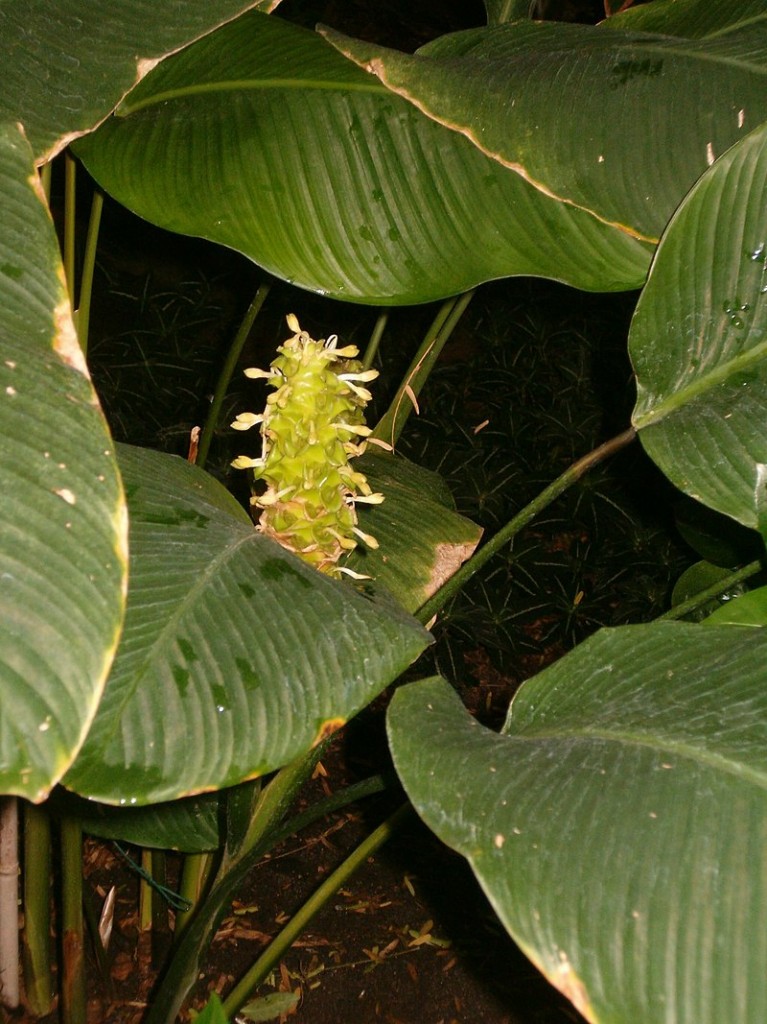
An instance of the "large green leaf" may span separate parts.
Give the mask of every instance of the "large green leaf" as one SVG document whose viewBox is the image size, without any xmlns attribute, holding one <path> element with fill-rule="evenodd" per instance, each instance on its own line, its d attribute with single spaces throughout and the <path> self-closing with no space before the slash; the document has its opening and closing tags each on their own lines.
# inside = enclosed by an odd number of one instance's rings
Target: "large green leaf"
<svg viewBox="0 0 767 1024">
<path fill-rule="evenodd" d="M 651 3 L 634 6 L 602 23 L 603 27 L 635 31 L 653 32 L 690 38 L 703 38 L 751 19 L 762 20 L 765 14 L 764 0 L 668 0 L 652 0 Z"/>
<path fill-rule="evenodd" d="M 396 767 L 417 810 L 444 841 L 467 857 L 503 923 L 528 955 L 589 1020 L 609 1024 L 719 1024 L 723 1021 L 760 1024 L 767 1018 L 767 876 L 763 868 L 767 828 L 767 686 L 767 630 L 663 623 L 601 632 L 520 689 L 513 702 L 505 735 L 492 734 L 468 715 L 447 683 L 435 679 L 399 689 L 390 708 L 389 732 Z"/>
<path fill-rule="evenodd" d="M 34 801 L 42 800 L 73 759 L 93 718 L 116 645 L 123 612 L 127 530 L 124 503 L 111 442 L 74 331 L 55 234 L 34 170 L 31 149 L 17 127 L 0 126 L 0 196 L 3 212 L 0 253 L 0 477 L 0 792 L 21 794 Z"/>
<path fill-rule="evenodd" d="M 376 536 L 380 544 L 378 550 L 358 549 L 346 563 L 355 570 L 372 576 L 377 590 L 383 585 L 407 610 L 415 611 L 473 550 L 481 534 L 480 528 L 455 512 L 454 503 L 441 477 L 401 458 L 372 450 L 358 463 L 374 490 L 385 492 L 386 499 L 383 505 L 360 509 L 361 526 Z M 213 793 L 146 807 L 115 807 L 84 800 L 60 791 L 58 797 L 64 812 L 79 818 L 85 831 L 109 838 L 123 839 L 143 845 L 197 852 L 217 848 L 219 844 L 219 796 Z M 227 496 L 224 507 L 230 504 Z"/>
<path fill-rule="evenodd" d="M 0 118 L 22 123 L 39 162 L 51 157 L 75 137 L 90 130 L 114 109 L 123 96 L 162 58 L 253 6 L 267 11 L 277 6 L 280 0 L 200 0 L 72 0 L 27 0 L 0 4 L 0 65 L 3 69 L 3 87 L 0 96 Z"/>
<path fill-rule="evenodd" d="M 360 508 L 360 525 L 380 542 L 377 549 L 357 547 L 346 563 L 357 572 L 367 574 L 389 590 L 408 611 L 415 612 L 445 582 L 474 551 L 481 537 L 482 529 L 456 512 L 452 498 L 444 493 L 444 483 L 439 476 L 404 459 L 370 450 L 358 463 L 374 490 L 385 494 L 382 505 Z"/>
<path fill-rule="evenodd" d="M 722 35 L 698 41 L 575 25 L 519 22 L 466 31 L 439 38 L 412 56 L 332 34 L 335 44 L 390 88 L 442 124 L 471 139 L 480 150 L 540 188 L 634 235 L 657 239 L 687 190 L 719 155 L 767 118 L 767 12 Z"/>
<path fill-rule="evenodd" d="M 119 448 L 131 519 L 131 579 L 124 633 L 96 720 L 78 759 L 64 780 L 66 786 L 89 798 L 129 806 L 172 799 L 230 785 L 271 771 L 290 761 L 362 708 L 404 669 L 430 641 L 426 631 L 390 603 L 380 603 L 318 573 L 257 532 L 241 507 L 212 477 L 179 459 L 144 449 Z"/>
<path fill-rule="evenodd" d="M 272 17 L 252 13 L 161 64 L 128 98 L 118 114 L 75 148 L 97 181 L 118 200 L 147 219 L 173 231 L 203 236 L 241 251 L 273 273 L 300 286 L 348 300 L 376 303 L 417 303 L 461 292 L 483 281 L 514 274 L 543 275 L 589 290 L 630 288 L 644 281 L 651 249 L 585 214 L 540 194 L 517 175 L 481 154 L 467 139 L 436 124 L 344 58 L 317 35 Z"/>
<path fill-rule="evenodd" d="M 678 487 L 710 506 L 750 527 L 758 527 L 767 455 L 767 210 L 764 199 L 767 188 L 767 126 L 754 132 L 718 160 L 694 188 L 670 224 L 661 244 L 631 326 L 630 351 L 637 376 L 638 397 L 633 419 L 646 450 Z"/>
</svg>

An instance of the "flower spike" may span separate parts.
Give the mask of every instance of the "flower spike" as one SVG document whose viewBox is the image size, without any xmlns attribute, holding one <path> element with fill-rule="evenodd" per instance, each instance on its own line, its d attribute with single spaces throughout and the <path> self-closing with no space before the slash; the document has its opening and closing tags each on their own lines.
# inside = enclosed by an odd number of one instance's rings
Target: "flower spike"
<svg viewBox="0 0 767 1024">
<path fill-rule="evenodd" d="M 264 414 L 240 413 L 231 426 L 242 431 L 260 423 L 262 454 L 257 460 L 241 455 L 231 464 L 237 468 L 253 468 L 255 479 L 265 486 L 250 502 L 258 513 L 257 528 L 323 572 L 338 577 L 343 573 L 357 579 L 364 578 L 337 564 L 340 558 L 358 545 L 358 538 L 371 549 L 378 546 L 376 539 L 358 528 L 356 501 L 379 504 L 384 495 L 373 494 L 364 474 L 350 468 L 350 459 L 364 452 L 367 442 L 353 443 L 350 438 L 365 439 L 372 432 L 364 423 L 363 409 L 372 396 L 361 384 L 374 380 L 379 372 L 365 369 L 355 358 L 359 351 L 353 344 L 338 348 L 336 335 L 316 342 L 301 327 L 292 313 L 286 319 L 293 336 L 281 344 L 269 370 L 246 369 L 249 378 L 264 379 L 275 391 L 268 396 Z"/>
</svg>

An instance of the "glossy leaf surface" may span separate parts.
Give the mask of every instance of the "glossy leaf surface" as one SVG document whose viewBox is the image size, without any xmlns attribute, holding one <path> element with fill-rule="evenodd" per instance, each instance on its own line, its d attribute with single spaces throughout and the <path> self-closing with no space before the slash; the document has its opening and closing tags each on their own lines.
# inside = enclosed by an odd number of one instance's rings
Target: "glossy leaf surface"
<svg viewBox="0 0 767 1024">
<path fill-rule="evenodd" d="M 95 723 L 65 785 L 86 797 L 127 806 L 159 802 L 235 784 L 283 766 L 361 709 L 404 669 L 429 642 L 429 634 L 391 603 L 382 604 L 318 573 L 257 532 L 241 507 L 213 478 L 177 458 L 146 450 L 120 447 L 120 460 L 131 516 L 131 581 L 124 633 Z"/>
<path fill-rule="evenodd" d="M 652 3 L 634 6 L 602 23 L 602 27 L 614 28 L 624 30 L 660 33 L 691 38 L 702 38 L 730 28 L 746 21 L 750 22 L 763 20 L 766 13 L 763 0 L 718 0 L 714 3 L 709 0 L 652 0 Z"/>
<path fill-rule="evenodd" d="M 219 830 L 221 815 L 220 804 L 221 796 L 217 793 L 207 793 L 170 802 L 145 806 L 119 807 L 85 800 L 60 788 L 54 792 L 47 806 L 56 814 L 65 814 L 71 818 L 76 818 L 84 832 L 93 836 L 125 842 L 144 847 L 195 853 L 214 851 L 220 847 L 222 840 Z"/>
<path fill-rule="evenodd" d="M 437 121 L 470 139 L 480 150 L 541 189 L 635 236 L 656 240 L 684 195 L 713 160 L 767 118 L 767 92 L 764 87 L 767 64 L 767 13 L 721 35 L 700 41 L 556 23 L 518 22 L 446 35 L 409 55 L 331 34 L 336 44 L 395 93 L 404 97 Z"/>
<path fill-rule="evenodd" d="M 581 212 L 548 198 L 454 132 L 443 129 L 343 57 L 319 36 L 274 18 L 252 13 L 165 62 L 143 81 L 111 120 L 75 148 L 103 188 L 139 215 L 170 230 L 206 237 L 242 252 L 274 274 L 304 288 L 353 301 L 387 304 L 410 304 L 456 294 L 486 280 L 516 274 L 549 276 L 585 289 L 620 289 L 639 285 L 646 275 L 651 249 Z"/>
<path fill-rule="evenodd" d="M 74 330 L 53 226 L 37 181 L 31 150 L 17 127 L 0 126 L 0 195 L 4 212 L 0 242 L 0 472 L 0 792 L 20 794 L 34 801 L 42 800 L 76 755 L 95 712 L 117 641 L 123 614 L 127 531 L 124 502 L 111 441 Z"/>
<path fill-rule="evenodd" d="M 763 628 L 767 625 L 767 587 L 760 587 L 729 602 L 715 611 L 705 620 L 706 625 L 719 626 L 729 624 L 749 626 Z"/>
<path fill-rule="evenodd" d="M 162 58 L 253 6 L 267 10 L 275 7 L 280 0 L 218 0 L 214 5 L 207 0 L 66 0 L 27 0 L 23 3 L 5 3 L 0 6 L 0 65 L 3 69 L 3 87 L 0 99 L 0 117 L 23 124 L 38 162 L 50 157 L 79 135 L 92 129 L 115 108 L 126 92 Z"/>
<path fill-rule="evenodd" d="M 732 570 L 704 561 L 699 561 L 688 567 L 681 575 L 674 586 L 671 598 L 671 607 L 674 608 L 710 589 L 719 586 L 723 588 L 683 617 L 686 621 L 699 622 L 706 619 L 725 602 L 729 602 L 745 593 L 745 585 L 741 583 L 724 587 L 723 581 L 732 574 Z"/>
<path fill-rule="evenodd" d="M 637 377 L 637 402 L 633 418 L 645 449 L 678 487 L 700 501 L 750 527 L 759 527 L 759 510 L 767 494 L 767 213 L 763 199 L 767 188 L 767 127 L 757 130 L 722 157 L 698 183 L 674 217 L 662 241 L 635 314 L 630 333 L 630 353 Z"/>
<path fill-rule="evenodd" d="M 466 713 L 451 686 L 437 679 L 399 689 L 389 716 L 390 741 L 398 771 L 418 812 L 443 841 L 466 856 L 503 923 L 527 954 L 588 1020 L 608 1024 L 672 1021 L 681 1024 L 717 1024 L 725 1019 L 760 1024 L 767 1013 L 767 884 L 760 855 L 767 837 L 767 770 L 765 765 L 767 630 L 665 623 L 601 632 L 521 688 L 513 702 L 505 734 L 490 733 Z"/>
</svg>

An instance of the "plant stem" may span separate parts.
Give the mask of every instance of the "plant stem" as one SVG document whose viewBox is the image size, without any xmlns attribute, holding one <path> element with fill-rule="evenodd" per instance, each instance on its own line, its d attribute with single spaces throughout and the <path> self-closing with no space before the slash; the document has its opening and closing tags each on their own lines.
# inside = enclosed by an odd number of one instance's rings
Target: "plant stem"
<svg viewBox="0 0 767 1024">
<path fill-rule="evenodd" d="M 388 322 L 389 315 L 388 311 L 383 311 L 378 316 L 372 333 L 362 359 L 363 370 L 371 368 L 378 350 L 382 336 Z"/>
<path fill-rule="evenodd" d="M 139 903 L 138 924 L 140 932 L 147 932 L 151 930 L 153 922 L 153 904 L 152 900 L 153 892 L 152 888 L 144 877 L 140 877 L 139 888 Z M 151 876 L 153 875 L 151 857 L 151 851 L 143 847 L 140 852 L 140 865 L 144 872 Z"/>
<path fill-rule="evenodd" d="M 64 157 L 65 173 L 64 229 L 63 259 L 65 274 L 71 305 L 74 310 L 76 303 L 75 254 L 76 220 L 76 178 L 77 164 L 67 150 Z"/>
<path fill-rule="evenodd" d="M 326 905 L 328 901 L 365 862 L 374 853 L 396 832 L 410 814 L 414 813 L 410 803 L 402 805 L 380 825 L 332 872 L 270 944 L 228 996 L 224 1003 L 225 1015 L 231 1016 L 238 1012 L 254 988 L 261 984 L 272 969 L 280 960 L 317 913 Z"/>
<path fill-rule="evenodd" d="M 416 617 L 423 623 L 429 622 L 487 561 L 502 549 L 511 539 L 531 522 L 539 513 L 576 482 L 589 470 L 633 441 L 636 436 L 635 428 L 631 428 L 602 444 L 574 463 L 516 515 L 449 578 L 416 613 Z"/>
<path fill-rule="evenodd" d="M 19 1006 L 19 948 L 18 893 L 19 860 L 18 853 L 18 797 L 4 795 L 0 800 L 0 1002 L 11 1010 Z"/>
<path fill-rule="evenodd" d="M 75 819 L 64 817 L 61 822 L 62 930 L 62 974 L 61 978 L 62 1024 L 81 1024 L 86 1018 L 86 994 L 84 952 L 82 851 L 82 834 L 79 822 Z"/>
<path fill-rule="evenodd" d="M 179 910 L 175 916 L 174 941 L 179 939 L 192 916 L 205 888 L 213 862 L 213 855 L 209 852 L 197 854 L 187 854 L 184 858 L 179 889 L 179 895 L 191 905 L 189 910 Z"/>
<path fill-rule="evenodd" d="M 222 916 L 248 871 L 274 844 L 274 836 L 294 800 L 328 746 L 329 738 L 280 770 L 263 789 L 257 802 L 250 826 L 233 854 L 225 851 L 209 892 L 200 904 L 186 927 L 153 1000 L 144 1024 L 174 1024 L 188 993 L 197 980 L 201 961 Z"/>
<path fill-rule="evenodd" d="M 152 887 L 151 898 L 152 929 L 151 936 L 152 966 L 156 968 L 165 960 L 170 942 L 169 908 L 162 893 L 156 887 Z M 152 849 L 149 859 L 152 877 L 158 885 L 165 887 L 167 882 L 167 874 L 166 851 L 158 849 Z"/>
<path fill-rule="evenodd" d="M 349 785 L 328 797 L 314 804 L 304 812 L 291 818 L 273 834 L 272 839 L 275 846 L 287 838 L 301 831 L 320 819 L 364 798 L 392 789 L 400 784 L 396 775 L 393 771 L 389 776 L 378 774 Z"/>
<path fill-rule="evenodd" d="M 53 1001 L 51 978 L 51 923 L 50 900 L 51 848 L 51 827 L 49 814 L 44 808 L 24 802 L 24 829 L 23 880 L 25 988 L 26 1000 L 30 1010 L 38 1018 L 50 1013 Z"/>
<path fill-rule="evenodd" d="M 737 584 L 754 575 L 763 569 L 763 564 L 760 560 L 756 560 L 734 571 L 714 584 L 696 594 L 657 617 L 654 621 L 673 620 L 682 618 L 686 615 L 715 598 Z"/>
<path fill-rule="evenodd" d="M 475 293 L 474 289 L 455 298 L 450 299 L 443 303 L 405 375 L 404 381 L 398 390 L 389 408 L 374 429 L 372 436 L 394 447 L 414 407 L 414 401 L 426 382 L 433 366 Z"/>
<path fill-rule="evenodd" d="M 53 162 L 49 161 L 39 169 L 39 174 L 41 186 L 47 202 L 50 206 L 50 196 L 52 169 Z"/>
<path fill-rule="evenodd" d="M 271 288 L 270 282 L 264 282 L 259 287 L 236 333 L 217 381 L 212 401 L 200 439 L 197 455 L 196 464 L 203 469 L 207 460 L 213 435 L 217 426 L 225 396 L 244 345 L 255 320 L 262 307 Z"/>
<path fill-rule="evenodd" d="M 89 334 L 89 327 L 94 271 L 100 224 L 103 207 L 103 193 L 96 189 L 93 196 L 81 276 L 81 282 L 79 294 L 79 303 L 76 316 L 76 324 L 79 342 L 83 353 L 87 353 Z"/>
</svg>

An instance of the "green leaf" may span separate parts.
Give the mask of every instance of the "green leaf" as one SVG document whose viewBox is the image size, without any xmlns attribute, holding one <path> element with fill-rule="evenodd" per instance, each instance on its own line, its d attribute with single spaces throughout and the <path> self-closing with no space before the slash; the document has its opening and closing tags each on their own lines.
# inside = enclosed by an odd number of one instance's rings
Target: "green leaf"
<svg viewBox="0 0 767 1024">
<path fill-rule="evenodd" d="M 681 491 L 748 526 L 758 528 L 763 468 L 767 460 L 767 210 L 763 201 L 767 184 L 767 125 L 754 132 L 718 160 L 687 197 L 665 233 L 630 328 L 630 352 L 637 376 L 637 400 L 633 420 L 646 450 Z"/>
<path fill-rule="evenodd" d="M 603 30 L 598 27 L 524 21 L 441 36 L 413 56 L 332 35 L 341 50 L 370 71 L 394 93 L 404 96 L 435 120 L 467 137 L 484 153 L 513 170 L 543 192 L 591 213 L 617 230 L 656 241 L 681 199 L 712 161 L 767 117 L 765 70 L 767 54 L 767 13 L 720 37 L 699 41 Z"/>
<path fill-rule="evenodd" d="M 249 1002 L 243 1007 L 238 1016 L 244 1024 L 257 1024 L 261 1022 L 271 1021 L 290 1013 L 298 1004 L 300 997 L 299 992 L 272 992 Z"/>
<path fill-rule="evenodd" d="M 45 806 L 53 813 L 77 819 L 85 833 L 95 836 L 134 844 L 141 847 L 180 851 L 184 853 L 198 853 L 218 850 L 222 841 L 219 828 L 220 812 L 220 794 L 211 793 L 143 807 L 117 807 L 84 799 L 59 787 L 51 795 Z"/>
<path fill-rule="evenodd" d="M 725 624 L 761 627 L 767 626 L 767 587 L 761 587 L 730 601 L 712 613 L 705 621 L 706 625 L 720 626 Z"/>
<path fill-rule="evenodd" d="M 77 341 L 63 279 L 56 236 L 36 178 L 31 149 L 17 127 L 0 125 L 0 195 L 4 212 L 0 244 L 0 458 L 0 792 L 22 795 L 33 801 L 42 801 L 76 755 L 95 713 L 117 642 L 123 614 L 127 555 L 125 506 L 111 441 Z"/>
<path fill-rule="evenodd" d="M 661 623 L 602 631 L 521 688 L 513 701 L 505 735 L 492 734 L 467 714 L 449 685 L 436 679 L 398 689 L 390 709 L 389 732 L 395 764 L 410 797 L 422 817 L 443 841 L 467 857 L 501 920 L 526 953 L 589 1021 L 611 1023 L 673 1021 L 678 1024 L 719 1024 L 725 1020 L 759 1024 L 767 1018 L 767 877 L 762 869 L 767 830 L 765 750 L 767 630 Z"/>
<path fill-rule="evenodd" d="M 119 102 L 123 97 L 161 58 L 255 5 L 266 10 L 275 7 L 280 0 L 219 0 L 212 6 L 209 0 L 184 0 L 184 4 L 167 0 L 27 0 L 23 3 L 4 3 L 0 9 L 0 65 L 3 69 L 3 88 L 0 97 L 0 118 L 22 123 L 39 162 L 47 160 L 80 134 L 92 130 Z"/>
<path fill-rule="evenodd" d="M 703 38 L 749 20 L 757 22 L 765 16 L 764 0 L 718 0 L 714 3 L 709 0 L 652 0 L 651 3 L 634 6 L 602 23 L 602 26 L 622 30 L 651 32 L 690 38 Z"/>
<path fill-rule="evenodd" d="M 733 571 L 705 561 L 699 561 L 683 572 L 674 587 L 671 599 L 671 607 L 674 608 L 697 596 L 710 588 L 726 581 Z M 729 602 L 734 598 L 744 593 L 746 588 L 742 582 L 720 592 L 695 608 L 694 612 L 683 617 L 688 621 L 698 622 L 706 618 L 724 602 Z"/>
<path fill-rule="evenodd" d="M 131 579 L 124 633 L 98 714 L 79 759 L 65 779 L 66 786 L 87 797 L 125 806 L 166 801 L 254 778 L 288 763 L 365 706 L 425 648 L 430 636 L 405 613 L 357 593 L 353 587 L 322 576 L 258 532 L 232 496 L 204 472 L 173 456 L 121 446 L 119 452 L 131 520 Z"/>
<path fill-rule="evenodd" d="M 444 483 L 439 476 L 404 459 L 370 451 L 357 463 L 373 489 L 384 494 L 385 501 L 379 506 L 359 507 L 360 526 L 380 543 L 377 549 L 358 547 L 345 563 L 357 572 L 368 575 L 394 595 L 407 611 L 415 612 L 458 568 L 475 551 L 483 529 L 456 512 L 451 497 L 445 498 Z"/>
<path fill-rule="evenodd" d="M 199 235 L 243 252 L 270 272 L 301 287 L 351 301 L 409 305 L 463 292 L 485 280 L 516 274 L 549 276 L 584 289 L 623 289 L 643 282 L 651 249 L 583 213 L 549 199 L 454 132 L 444 130 L 344 58 L 317 35 L 274 18 L 252 13 L 161 64 L 128 98 L 119 113 L 75 149 L 103 189 L 143 217 L 172 231 Z"/>
<path fill-rule="evenodd" d="M 674 523 L 682 538 L 702 559 L 724 568 L 731 569 L 761 557 L 764 551 L 764 544 L 756 530 L 748 529 L 731 519 L 685 496 L 681 496 L 674 504 Z"/>
<path fill-rule="evenodd" d="M 192 1019 L 195 1024 L 229 1024 L 228 1019 L 224 1011 L 223 1006 L 218 995 L 214 992 L 212 993 L 208 1002 L 201 1012 L 194 1014 Z"/>
</svg>

